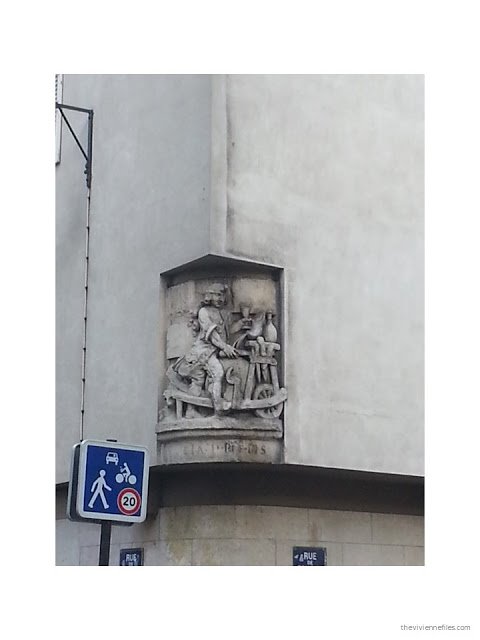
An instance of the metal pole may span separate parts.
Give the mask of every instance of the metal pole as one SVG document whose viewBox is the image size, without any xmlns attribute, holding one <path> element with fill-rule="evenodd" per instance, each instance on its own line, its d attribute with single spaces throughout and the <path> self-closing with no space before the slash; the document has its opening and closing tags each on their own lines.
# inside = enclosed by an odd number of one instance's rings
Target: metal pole
<svg viewBox="0 0 480 640">
<path fill-rule="evenodd" d="M 99 561 L 98 566 L 108 566 L 109 564 L 110 547 L 111 535 L 111 528 L 112 524 L 108 521 L 101 522 L 100 550 L 99 551 Z"/>
<path fill-rule="evenodd" d="M 56 102 L 55 106 L 60 109 L 63 108 L 80 112 L 87 113 L 92 113 L 93 111 L 92 109 L 82 108 L 75 106 Z"/>
<path fill-rule="evenodd" d="M 59 110 L 63 119 L 68 127 L 82 154 L 87 162 L 88 164 L 88 158 L 80 142 L 68 120 L 63 112 L 63 111 L 59 106 Z"/>
<path fill-rule="evenodd" d="M 89 190 L 91 186 L 93 153 L 93 110 L 90 110 L 88 114 L 88 134 L 87 159 L 86 170 L 85 168 L 87 186 Z"/>
</svg>

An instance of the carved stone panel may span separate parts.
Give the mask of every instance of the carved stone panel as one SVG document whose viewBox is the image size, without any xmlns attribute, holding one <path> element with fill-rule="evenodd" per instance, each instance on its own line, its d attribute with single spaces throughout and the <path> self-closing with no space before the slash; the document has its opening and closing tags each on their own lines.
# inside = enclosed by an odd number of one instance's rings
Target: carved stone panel
<svg viewBox="0 0 480 640">
<path fill-rule="evenodd" d="M 283 385 L 282 352 L 282 307 L 280 299 L 278 278 L 261 272 L 235 275 L 230 268 L 229 274 L 198 277 L 194 272 L 166 286 L 167 328 L 166 332 L 167 380 L 158 426 L 159 456 L 162 463 L 206 461 L 281 461 L 282 415 L 287 394 Z"/>
</svg>

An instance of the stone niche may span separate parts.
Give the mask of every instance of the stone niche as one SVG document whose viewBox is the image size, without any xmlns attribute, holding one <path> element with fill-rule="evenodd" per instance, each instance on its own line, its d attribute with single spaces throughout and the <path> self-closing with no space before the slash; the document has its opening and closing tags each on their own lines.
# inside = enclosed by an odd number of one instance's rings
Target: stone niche
<svg viewBox="0 0 480 640">
<path fill-rule="evenodd" d="M 287 393 L 283 383 L 284 376 L 283 347 L 284 324 L 283 319 L 283 270 L 277 267 L 217 256 L 207 257 L 162 274 L 162 291 L 164 315 L 162 322 L 165 359 L 162 373 L 157 434 L 159 463 L 166 464 L 213 462 L 256 462 L 277 463 L 283 461 L 283 416 Z"/>
</svg>

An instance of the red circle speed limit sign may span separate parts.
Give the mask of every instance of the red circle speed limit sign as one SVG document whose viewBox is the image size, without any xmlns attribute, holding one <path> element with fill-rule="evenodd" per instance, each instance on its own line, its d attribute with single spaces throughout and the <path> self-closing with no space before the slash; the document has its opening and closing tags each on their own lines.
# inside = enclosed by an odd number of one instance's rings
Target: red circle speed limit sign
<svg viewBox="0 0 480 640">
<path fill-rule="evenodd" d="M 119 494 L 117 500 L 117 505 L 120 511 L 125 515 L 132 515 L 136 513 L 140 508 L 141 504 L 141 497 L 139 493 L 135 489 L 131 488 L 124 488 Z"/>
</svg>

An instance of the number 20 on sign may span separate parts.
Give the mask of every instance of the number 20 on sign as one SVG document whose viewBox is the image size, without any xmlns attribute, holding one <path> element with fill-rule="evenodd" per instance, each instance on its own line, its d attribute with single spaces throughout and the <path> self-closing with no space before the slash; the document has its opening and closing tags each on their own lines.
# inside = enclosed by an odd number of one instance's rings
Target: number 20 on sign
<svg viewBox="0 0 480 640">
<path fill-rule="evenodd" d="M 135 513 L 140 509 L 141 503 L 141 497 L 138 492 L 134 489 L 127 488 L 129 489 L 123 489 L 119 494 L 117 500 L 118 507 L 121 512 L 125 515 L 131 515 Z"/>
</svg>

